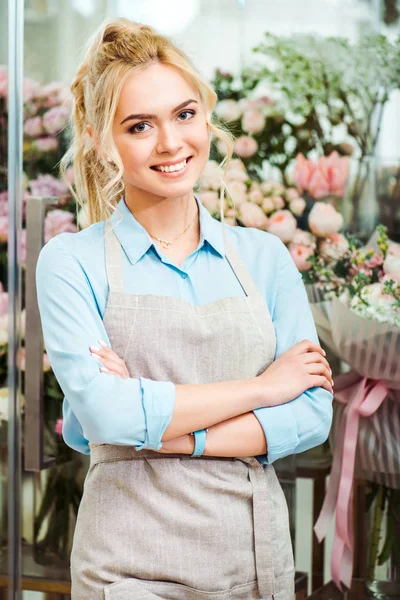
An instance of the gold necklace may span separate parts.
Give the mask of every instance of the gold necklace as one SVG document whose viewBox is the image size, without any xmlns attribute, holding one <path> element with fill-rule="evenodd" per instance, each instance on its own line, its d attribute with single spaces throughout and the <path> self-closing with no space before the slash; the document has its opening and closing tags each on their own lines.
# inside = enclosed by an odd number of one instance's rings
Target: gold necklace
<svg viewBox="0 0 400 600">
<path fill-rule="evenodd" d="M 166 249 L 170 247 L 172 243 L 173 243 L 183 236 L 184 234 L 194 222 L 199 214 L 199 208 L 194 218 L 191 223 L 187 226 L 181 234 L 174 239 L 170 241 L 168 240 L 163 240 L 151 234 L 149 234 L 152 238 L 157 240 L 164 249 Z"/>
</svg>

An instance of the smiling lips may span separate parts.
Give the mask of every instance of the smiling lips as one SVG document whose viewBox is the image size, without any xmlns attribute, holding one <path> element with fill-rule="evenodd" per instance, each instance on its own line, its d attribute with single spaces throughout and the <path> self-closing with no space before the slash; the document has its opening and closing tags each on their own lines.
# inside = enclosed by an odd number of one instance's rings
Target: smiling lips
<svg viewBox="0 0 400 600">
<path fill-rule="evenodd" d="M 152 169 L 165 173 L 170 173 L 180 171 L 184 169 L 190 157 L 186 158 L 180 162 L 169 165 L 160 165 L 151 167 Z"/>
</svg>

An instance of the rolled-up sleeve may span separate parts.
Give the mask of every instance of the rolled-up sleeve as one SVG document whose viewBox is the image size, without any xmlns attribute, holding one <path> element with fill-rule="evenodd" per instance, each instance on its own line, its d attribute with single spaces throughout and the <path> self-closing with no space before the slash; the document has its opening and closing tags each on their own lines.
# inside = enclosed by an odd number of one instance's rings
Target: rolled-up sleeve
<svg viewBox="0 0 400 600">
<path fill-rule="evenodd" d="M 39 256 L 36 271 L 37 293 L 45 346 L 52 369 L 65 396 L 63 406 L 63 436 L 66 444 L 83 453 L 89 453 L 88 442 L 127 445 L 132 445 L 139 450 L 143 448 L 158 449 L 162 447 L 162 436 L 171 421 L 176 399 L 175 385 L 171 382 L 159 382 L 140 377 L 126 379 L 100 372 L 101 362 L 89 352 L 89 346 L 98 344 L 98 340 L 103 340 L 111 346 L 90 282 L 80 263 L 64 246 L 58 236 L 45 245 Z"/>
<path fill-rule="evenodd" d="M 276 460 L 292 454 L 299 453 L 321 444 L 327 439 L 332 421 L 332 395 L 326 390 L 320 387 L 314 387 L 287 403 L 278 406 L 255 409 L 253 412 L 259 421 L 265 433 L 269 453 L 260 457 L 261 462 L 272 463 Z M 276 358 L 300 341 L 306 339 L 319 343 L 317 334 L 306 292 L 301 276 L 284 244 L 279 241 L 279 259 L 277 271 L 278 282 L 273 310 L 271 314 L 275 330 L 277 343 L 275 357 Z"/>
</svg>

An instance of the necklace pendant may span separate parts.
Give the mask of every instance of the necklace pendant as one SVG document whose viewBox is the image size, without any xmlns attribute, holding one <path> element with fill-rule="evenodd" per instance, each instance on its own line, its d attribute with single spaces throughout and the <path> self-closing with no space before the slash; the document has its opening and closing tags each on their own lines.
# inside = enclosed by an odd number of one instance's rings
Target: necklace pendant
<svg viewBox="0 0 400 600">
<path fill-rule="evenodd" d="M 169 248 L 169 247 L 172 243 L 171 241 L 163 240 L 159 240 L 162 247 L 165 249 Z"/>
</svg>

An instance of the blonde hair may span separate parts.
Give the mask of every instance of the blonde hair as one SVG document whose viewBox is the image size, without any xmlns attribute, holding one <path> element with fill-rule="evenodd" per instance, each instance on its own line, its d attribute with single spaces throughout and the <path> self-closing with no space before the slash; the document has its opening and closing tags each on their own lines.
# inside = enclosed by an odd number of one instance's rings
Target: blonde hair
<svg viewBox="0 0 400 600">
<path fill-rule="evenodd" d="M 62 159 L 60 165 L 61 176 L 67 181 L 66 170 L 72 164 L 75 176 L 75 190 L 69 186 L 79 206 L 86 206 L 90 223 L 107 219 L 124 193 L 123 167 L 112 137 L 112 125 L 122 87 L 128 74 L 156 63 L 170 66 L 177 70 L 198 92 L 206 114 L 207 125 L 211 134 L 226 145 L 227 153 L 220 166 L 225 174 L 233 152 L 233 137 L 229 131 L 212 122 L 212 114 L 218 98 L 216 92 L 196 70 L 187 56 L 168 39 L 149 26 L 136 23 L 124 18 L 119 18 L 102 25 L 89 42 L 84 58 L 71 85 L 73 97 L 72 130 L 72 144 Z M 223 205 L 226 186 L 221 170 L 221 220 L 223 217 Z"/>
</svg>

